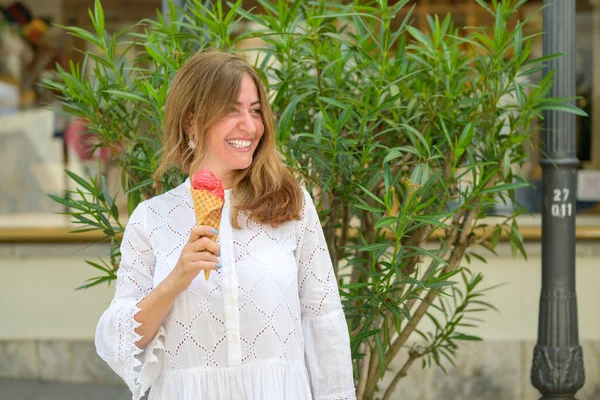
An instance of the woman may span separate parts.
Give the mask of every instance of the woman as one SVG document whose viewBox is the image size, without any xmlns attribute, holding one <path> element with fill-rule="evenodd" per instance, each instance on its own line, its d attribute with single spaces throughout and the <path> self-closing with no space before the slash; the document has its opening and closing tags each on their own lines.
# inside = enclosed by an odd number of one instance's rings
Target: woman
<svg viewBox="0 0 600 400">
<path fill-rule="evenodd" d="M 189 180 L 169 192 L 141 203 L 130 216 L 121 247 L 122 259 L 118 274 L 115 298 L 100 320 L 96 334 L 97 352 L 127 383 L 136 400 L 150 388 L 149 400 L 225 400 L 312 399 L 343 400 L 355 399 L 348 332 L 339 297 L 337 284 L 316 210 L 308 193 L 299 186 L 280 160 L 276 150 L 273 118 L 263 86 L 256 72 L 242 59 L 231 54 L 211 51 L 192 56 L 177 74 L 169 94 L 165 119 L 162 163 L 155 176 L 158 180 L 168 168 L 175 166 L 191 176 L 200 169 L 210 170 L 221 180 L 225 189 L 225 202 L 219 227 L 196 226 Z M 208 239 L 218 231 L 219 244 Z M 201 271 L 213 270 L 207 282 Z"/>
</svg>

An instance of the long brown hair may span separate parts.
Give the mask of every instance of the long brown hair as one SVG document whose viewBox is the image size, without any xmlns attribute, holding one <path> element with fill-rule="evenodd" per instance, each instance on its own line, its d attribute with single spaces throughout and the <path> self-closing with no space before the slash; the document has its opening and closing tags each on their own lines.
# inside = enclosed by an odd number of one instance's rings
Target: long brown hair
<svg viewBox="0 0 600 400">
<path fill-rule="evenodd" d="M 163 152 L 160 164 L 154 176 L 157 184 L 169 168 L 173 166 L 190 174 L 200 160 L 195 160 L 193 152 L 188 145 L 189 138 L 186 132 L 190 116 L 193 116 L 191 123 L 197 127 L 199 154 L 203 154 L 206 148 L 206 131 L 224 116 L 237 100 L 241 89 L 241 81 L 244 74 L 250 76 L 256 85 L 259 97 L 264 127 L 264 133 L 254 153 L 252 164 L 246 169 L 238 171 L 233 183 L 232 194 L 233 204 L 232 223 L 234 227 L 239 228 L 238 217 L 240 211 L 248 211 L 250 219 L 275 226 L 299 218 L 303 200 L 301 189 L 290 171 L 283 163 L 276 147 L 273 115 L 263 84 L 255 70 L 243 59 L 237 55 L 214 50 L 199 52 L 188 59 L 176 75 L 167 98 L 163 137 Z"/>
</svg>

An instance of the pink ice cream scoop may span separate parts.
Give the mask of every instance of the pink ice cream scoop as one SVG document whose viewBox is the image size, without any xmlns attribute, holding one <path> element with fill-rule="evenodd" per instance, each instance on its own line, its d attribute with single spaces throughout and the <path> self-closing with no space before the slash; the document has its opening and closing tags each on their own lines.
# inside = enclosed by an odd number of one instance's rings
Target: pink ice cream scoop
<svg viewBox="0 0 600 400">
<path fill-rule="evenodd" d="M 192 187 L 196 190 L 204 190 L 218 197 L 224 201 L 224 190 L 221 182 L 210 170 L 203 169 L 196 172 L 193 177 L 191 183 Z"/>
</svg>

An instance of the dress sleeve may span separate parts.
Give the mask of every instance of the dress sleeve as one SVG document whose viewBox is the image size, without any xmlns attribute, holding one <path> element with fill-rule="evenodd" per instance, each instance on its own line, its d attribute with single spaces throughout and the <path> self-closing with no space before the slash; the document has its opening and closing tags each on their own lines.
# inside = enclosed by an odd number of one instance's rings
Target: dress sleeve
<svg viewBox="0 0 600 400">
<path fill-rule="evenodd" d="M 143 202 L 133 212 L 126 227 L 121 245 L 121 262 L 118 270 L 115 296 L 111 304 L 101 317 L 96 330 L 95 341 L 97 353 L 125 382 L 133 395 L 132 400 L 139 400 L 158 377 L 163 356 L 165 331 L 162 325 L 156 335 L 143 349 L 139 349 L 135 343 L 142 338 L 134 331 L 140 324 L 133 318 L 140 310 L 136 305 L 152 291 L 155 260 L 146 229 L 147 223 L 147 204 Z"/>
<path fill-rule="evenodd" d="M 301 219 L 298 223 L 296 232 L 297 238 L 296 256 L 299 276 L 299 294 L 301 306 L 302 327 L 305 344 L 305 358 L 314 400 L 356 400 L 355 394 L 348 327 L 341 304 L 336 278 L 320 222 L 313 202 L 309 194 L 304 190 L 304 204 Z"/>
</svg>

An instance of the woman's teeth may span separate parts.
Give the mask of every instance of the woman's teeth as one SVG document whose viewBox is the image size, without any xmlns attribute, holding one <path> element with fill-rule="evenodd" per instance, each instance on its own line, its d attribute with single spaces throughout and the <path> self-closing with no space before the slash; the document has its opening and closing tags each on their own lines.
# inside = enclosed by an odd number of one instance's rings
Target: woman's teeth
<svg viewBox="0 0 600 400">
<path fill-rule="evenodd" d="M 234 147 L 239 148 L 246 148 L 250 146 L 251 145 L 251 141 L 247 140 L 228 140 L 227 142 Z"/>
</svg>

